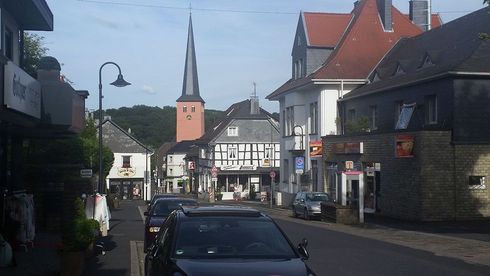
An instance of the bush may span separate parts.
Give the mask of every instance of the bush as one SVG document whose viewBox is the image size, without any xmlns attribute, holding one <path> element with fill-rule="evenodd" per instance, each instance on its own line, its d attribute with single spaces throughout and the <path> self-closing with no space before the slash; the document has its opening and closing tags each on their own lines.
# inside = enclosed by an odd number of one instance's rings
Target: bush
<svg viewBox="0 0 490 276">
<path fill-rule="evenodd" d="M 98 234 L 100 227 L 99 222 L 95 220 L 91 219 L 87 219 L 84 212 L 84 208 L 83 203 L 81 199 L 77 198 L 74 203 L 75 210 L 75 215 L 73 220 L 65 227 L 64 231 L 63 240 L 64 250 L 69 251 L 82 251 L 88 248 L 90 244 L 94 242 Z"/>
</svg>

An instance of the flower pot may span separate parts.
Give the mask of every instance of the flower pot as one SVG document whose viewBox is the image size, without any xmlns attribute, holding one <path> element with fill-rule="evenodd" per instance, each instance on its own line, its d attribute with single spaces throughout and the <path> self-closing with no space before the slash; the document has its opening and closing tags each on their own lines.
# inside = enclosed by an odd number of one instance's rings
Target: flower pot
<svg viewBox="0 0 490 276">
<path fill-rule="evenodd" d="M 61 276 L 81 276 L 83 271 L 84 265 L 85 255 L 85 251 L 78 251 L 72 252 L 66 251 L 61 253 Z"/>
</svg>

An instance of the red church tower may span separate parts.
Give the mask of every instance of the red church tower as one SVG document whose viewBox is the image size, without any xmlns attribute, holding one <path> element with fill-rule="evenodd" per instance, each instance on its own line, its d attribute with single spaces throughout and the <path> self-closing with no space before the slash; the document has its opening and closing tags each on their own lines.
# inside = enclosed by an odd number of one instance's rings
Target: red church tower
<svg viewBox="0 0 490 276">
<path fill-rule="evenodd" d="M 185 140 L 194 140 L 199 138 L 203 135 L 205 130 L 204 125 L 204 102 L 199 93 L 199 89 L 197 69 L 195 50 L 194 43 L 192 23 L 192 19 L 190 15 L 189 22 L 186 56 L 184 74 L 182 95 L 177 99 L 176 128 L 176 141 L 179 142 Z"/>
</svg>

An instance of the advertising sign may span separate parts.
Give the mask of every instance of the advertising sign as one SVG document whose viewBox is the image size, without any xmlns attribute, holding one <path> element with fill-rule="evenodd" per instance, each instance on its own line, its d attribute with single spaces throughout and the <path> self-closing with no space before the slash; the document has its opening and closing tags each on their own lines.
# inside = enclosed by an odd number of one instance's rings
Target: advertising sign
<svg viewBox="0 0 490 276">
<path fill-rule="evenodd" d="M 190 170 L 194 170 L 195 168 L 195 162 L 193 161 L 189 161 L 188 164 L 188 169 Z"/>
<path fill-rule="evenodd" d="M 41 118 L 41 87 L 39 82 L 30 76 L 19 67 L 10 61 L 5 65 L 4 82 L 4 104 L 9 108 L 37 118 Z"/>
<path fill-rule="evenodd" d="M 310 141 L 309 145 L 310 149 L 310 157 L 314 158 L 315 157 L 322 157 L 322 141 L 320 140 L 312 140 L 314 141 Z"/>
<path fill-rule="evenodd" d="M 335 143 L 333 146 L 333 150 L 335 154 L 363 154 L 363 142 L 355 142 L 353 143 Z"/>
<path fill-rule="evenodd" d="M 396 135 L 395 138 L 395 156 L 398 158 L 411 158 L 415 155 L 413 155 L 414 140 L 414 136 L 410 135 Z"/>
</svg>

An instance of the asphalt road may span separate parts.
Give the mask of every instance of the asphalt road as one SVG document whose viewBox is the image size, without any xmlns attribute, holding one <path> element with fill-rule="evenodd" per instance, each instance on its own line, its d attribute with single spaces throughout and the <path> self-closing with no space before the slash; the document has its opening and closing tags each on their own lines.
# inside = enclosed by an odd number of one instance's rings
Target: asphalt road
<svg viewBox="0 0 490 276">
<path fill-rule="evenodd" d="M 380 241 L 329 230 L 315 225 L 322 222 L 309 222 L 298 219 L 282 219 L 274 212 L 273 217 L 294 244 L 298 244 L 303 237 L 308 238 L 310 258 L 306 263 L 319 275 L 418 275 L 490 275 L 490 267 L 469 264 L 459 260 L 450 258 L 437 256 L 427 251 L 417 250 Z"/>
</svg>

